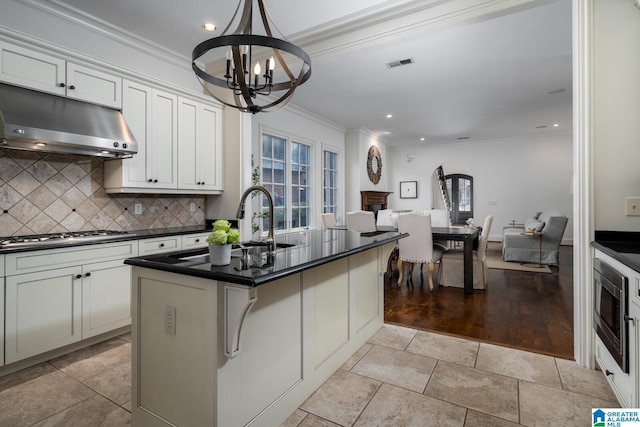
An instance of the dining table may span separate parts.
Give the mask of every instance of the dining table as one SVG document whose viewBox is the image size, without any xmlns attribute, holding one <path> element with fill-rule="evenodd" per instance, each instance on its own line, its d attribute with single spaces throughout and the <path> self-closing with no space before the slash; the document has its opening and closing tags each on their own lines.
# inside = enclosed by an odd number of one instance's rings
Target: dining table
<svg viewBox="0 0 640 427">
<path fill-rule="evenodd" d="M 476 227 L 432 227 L 432 235 L 434 241 L 459 241 L 463 242 L 463 262 L 464 294 L 473 294 L 473 254 L 474 242 L 476 242 L 479 236 L 479 229 Z M 375 232 L 393 231 L 397 231 L 397 228 L 388 226 L 378 226 Z"/>
<path fill-rule="evenodd" d="M 432 227 L 433 240 L 463 241 L 463 258 L 464 280 L 464 294 L 473 294 L 473 243 L 478 239 L 479 231 L 476 227 Z"/>
</svg>

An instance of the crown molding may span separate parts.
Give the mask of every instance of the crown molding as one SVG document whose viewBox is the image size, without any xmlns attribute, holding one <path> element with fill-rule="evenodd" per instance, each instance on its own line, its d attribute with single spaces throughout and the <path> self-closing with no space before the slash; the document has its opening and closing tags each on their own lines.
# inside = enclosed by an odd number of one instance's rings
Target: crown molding
<svg viewBox="0 0 640 427">
<path fill-rule="evenodd" d="M 16 0 L 21 3 L 84 28 L 90 31 L 101 35 L 116 42 L 175 65 L 180 66 L 191 63 L 191 58 L 177 53 L 149 40 L 140 37 L 130 32 L 99 19 L 80 10 L 66 4 L 59 0 Z"/>
</svg>

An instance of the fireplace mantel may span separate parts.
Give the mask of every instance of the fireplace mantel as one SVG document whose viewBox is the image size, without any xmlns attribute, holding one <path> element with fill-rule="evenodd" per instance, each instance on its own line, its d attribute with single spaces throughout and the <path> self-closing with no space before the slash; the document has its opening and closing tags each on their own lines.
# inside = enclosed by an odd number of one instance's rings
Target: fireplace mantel
<svg viewBox="0 0 640 427">
<path fill-rule="evenodd" d="M 387 209 L 387 199 L 389 194 L 392 194 L 392 192 L 377 191 L 361 191 L 361 209 L 367 211 L 372 211 L 377 214 L 377 210 Z"/>
</svg>

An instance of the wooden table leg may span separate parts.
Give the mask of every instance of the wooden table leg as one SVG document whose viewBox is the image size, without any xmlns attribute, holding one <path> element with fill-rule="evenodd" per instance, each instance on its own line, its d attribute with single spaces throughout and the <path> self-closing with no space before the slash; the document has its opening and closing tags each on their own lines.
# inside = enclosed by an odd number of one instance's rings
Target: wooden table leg
<svg viewBox="0 0 640 427">
<path fill-rule="evenodd" d="M 463 241 L 464 261 L 463 259 L 464 269 L 464 294 L 473 294 L 473 239 L 465 236 Z"/>
</svg>

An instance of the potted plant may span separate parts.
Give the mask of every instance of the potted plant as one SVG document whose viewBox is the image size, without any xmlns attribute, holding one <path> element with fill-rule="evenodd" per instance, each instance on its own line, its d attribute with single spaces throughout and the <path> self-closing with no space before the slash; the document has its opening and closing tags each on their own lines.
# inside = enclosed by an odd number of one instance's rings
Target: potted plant
<svg viewBox="0 0 640 427">
<path fill-rule="evenodd" d="M 226 265 L 230 264 L 231 250 L 233 243 L 238 243 L 240 236 L 239 229 L 232 229 L 228 220 L 218 220 L 213 223 L 213 230 L 206 240 L 209 245 L 210 261 L 212 265 Z"/>
</svg>

